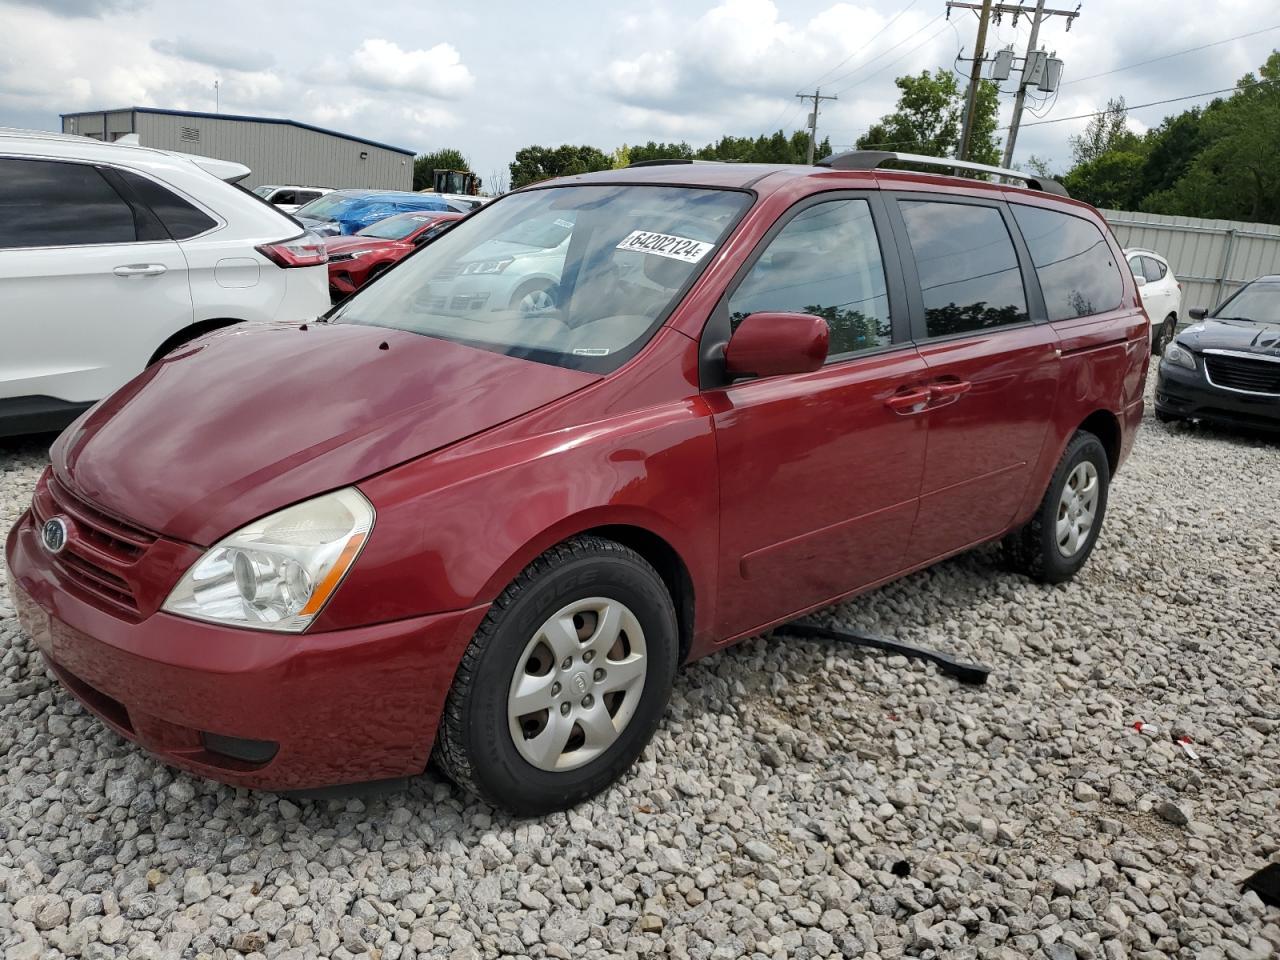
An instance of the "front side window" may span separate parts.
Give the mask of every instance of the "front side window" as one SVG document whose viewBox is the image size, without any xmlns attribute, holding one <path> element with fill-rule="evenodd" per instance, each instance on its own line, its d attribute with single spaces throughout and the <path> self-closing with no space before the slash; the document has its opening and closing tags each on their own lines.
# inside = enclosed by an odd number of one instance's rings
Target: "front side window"
<svg viewBox="0 0 1280 960">
<path fill-rule="evenodd" d="M 841 199 L 818 203 L 795 215 L 771 241 L 729 301 L 730 324 L 734 329 L 749 314 L 763 312 L 801 312 L 825 317 L 830 330 L 829 358 L 887 345 L 892 341 L 885 273 L 875 227 L 866 199 Z"/>
<path fill-rule="evenodd" d="M 8 248 L 128 243 L 138 240 L 133 210 L 94 166 L 78 162 L 0 158 L 0 248 Z"/>
<path fill-rule="evenodd" d="M 928 337 L 946 336 L 1027 322 L 1030 317 L 1015 248 L 1000 211 L 993 207 L 934 201 L 902 201 L 900 205 L 918 272 L 924 304 Z"/>
<path fill-rule="evenodd" d="M 299 203 L 297 191 L 290 189 L 281 189 L 274 194 L 270 199 L 271 203 L 277 205 L 283 205 Z"/>
<path fill-rule="evenodd" d="M 510 194 L 457 224 L 375 284 L 364 288 L 339 308 L 331 320 L 399 329 L 551 364 L 601 372 L 615 369 L 648 341 L 752 200 L 741 191 L 678 187 L 601 185 L 550 188 Z"/>
<path fill-rule="evenodd" d="M 1119 308 L 1123 295 L 1122 273 L 1112 254 L 1112 249 L 1097 226 L 1085 219 L 1067 213 L 1019 204 L 1010 205 L 1031 255 L 1045 301 L 1049 320 L 1056 321 L 1101 313 Z M 1130 262 L 1135 277 L 1143 272 L 1142 263 L 1146 258 L 1135 257 Z"/>
</svg>

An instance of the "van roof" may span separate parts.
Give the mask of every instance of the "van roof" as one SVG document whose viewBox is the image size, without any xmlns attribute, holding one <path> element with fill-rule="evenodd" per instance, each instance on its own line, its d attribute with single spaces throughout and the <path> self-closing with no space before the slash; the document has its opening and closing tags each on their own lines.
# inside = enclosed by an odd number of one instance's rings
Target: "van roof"
<svg viewBox="0 0 1280 960">
<path fill-rule="evenodd" d="M 1056 181 L 1033 174 L 976 164 L 962 163 L 949 159 L 874 151 L 854 151 L 827 158 L 816 165 L 735 163 L 678 159 L 642 162 L 622 169 L 602 171 L 557 179 L 556 183 L 646 183 L 748 189 L 769 178 L 770 193 L 785 182 L 801 178 L 837 179 L 841 182 L 883 180 L 934 183 L 954 183 L 957 187 L 1017 190 L 1068 198 L 1067 192 Z M 963 169 L 1003 178 L 1024 180 L 1026 185 L 994 182 L 954 175 L 953 169 Z M 939 167 L 938 173 L 880 168 L 888 160 Z"/>
</svg>

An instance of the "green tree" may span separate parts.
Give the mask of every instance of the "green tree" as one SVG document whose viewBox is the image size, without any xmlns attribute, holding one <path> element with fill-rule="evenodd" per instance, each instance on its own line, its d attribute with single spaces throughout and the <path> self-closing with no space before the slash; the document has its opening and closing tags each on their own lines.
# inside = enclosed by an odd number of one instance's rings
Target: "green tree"
<svg viewBox="0 0 1280 960">
<path fill-rule="evenodd" d="M 1102 208 L 1126 210 L 1136 209 L 1141 200 L 1141 179 L 1146 158 L 1140 149 L 1114 149 L 1106 152 L 1086 162 L 1077 164 L 1061 180 L 1071 196 Z"/>
<path fill-rule="evenodd" d="M 1183 174 L 1171 188 L 1154 193 L 1145 199 L 1144 210 L 1203 217 L 1280 223 L 1280 51 L 1274 51 L 1260 70 L 1261 82 L 1251 73 L 1244 75 L 1231 97 L 1213 103 L 1204 109 L 1195 141 L 1201 145 Z"/>
<path fill-rule="evenodd" d="M 1114 150 L 1133 150 L 1139 138 L 1127 128 L 1127 109 L 1124 98 L 1109 99 L 1103 112 L 1091 119 L 1084 133 L 1069 138 L 1075 165 L 1085 164 L 1096 160 L 1108 152 Z"/>
<path fill-rule="evenodd" d="M 965 93 L 950 70 L 939 68 L 931 74 L 927 71 L 897 78 L 895 82 L 900 92 L 895 111 L 882 117 L 856 143 L 858 149 L 878 149 L 920 153 L 937 157 L 953 156 L 957 150 L 965 106 Z M 980 85 L 977 97 L 971 158 L 979 162 L 994 163 L 999 160 L 999 151 L 995 136 L 999 95 L 996 84 L 984 81 Z"/>
<path fill-rule="evenodd" d="M 629 158 L 630 163 L 661 159 L 692 159 L 693 151 L 689 144 L 684 142 L 674 143 L 656 142 L 651 140 L 642 145 L 637 144 L 630 147 Z"/>
<path fill-rule="evenodd" d="M 443 148 L 439 150 L 418 155 L 414 160 L 413 187 L 414 191 L 429 190 L 434 186 L 433 171 L 437 169 L 459 170 L 469 172 L 473 172 L 468 160 L 459 150 L 451 148 Z"/>
<path fill-rule="evenodd" d="M 576 146 L 567 144 L 556 147 L 529 146 L 517 151 L 514 161 L 510 164 L 511 188 L 515 189 L 553 177 L 566 176 L 613 168 L 613 159 L 595 146 Z"/>
</svg>

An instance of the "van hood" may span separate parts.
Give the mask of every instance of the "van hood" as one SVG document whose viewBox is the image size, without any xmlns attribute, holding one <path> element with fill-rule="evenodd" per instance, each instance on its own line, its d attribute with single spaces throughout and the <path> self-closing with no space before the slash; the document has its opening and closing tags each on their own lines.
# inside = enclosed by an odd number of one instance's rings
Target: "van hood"
<svg viewBox="0 0 1280 960">
<path fill-rule="evenodd" d="M 241 325 L 219 331 L 179 348 L 83 415 L 53 444 L 52 459 L 57 478 L 105 511 L 166 536 L 206 546 L 256 518 L 322 492 L 346 486 L 531 411 L 600 379 L 599 375 L 524 360 L 406 332 L 351 324 L 289 324 Z"/>
</svg>

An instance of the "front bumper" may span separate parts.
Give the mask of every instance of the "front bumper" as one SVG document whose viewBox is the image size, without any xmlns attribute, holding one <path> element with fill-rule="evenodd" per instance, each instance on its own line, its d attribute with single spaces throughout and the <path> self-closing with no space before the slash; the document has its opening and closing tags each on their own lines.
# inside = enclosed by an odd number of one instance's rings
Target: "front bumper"
<svg viewBox="0 0 1280 960">
<path fill-rule="evenodd" d="M 1155 407 L 1157 412 L 1166 416 L 1189 419 L 1201 419 L 1255 429 L 1280 430 L 1280 397 L 1241 393 L 1210 384 L 1204 375 L 1203 360 L 1197 358 L 1197 369 L 1193 371 L 1162 361 L 1159 366 L 1155 397 Z"/>
<path fill-rule="evenodd" d="M 11 531 L 6 548 L 10 586 L 21 623 L 63 685 L 116 732 L 173 766 L 232 785 L 271 790 L 299 790 L 416 775 L 425 769 L 441 711 L 459 659 L 488 606 L 340 631 L 285 635 L 218 626 L 158 613 L 131 624 L 62 588 L 42 546 L 28 510 Z"/>
</svg>

